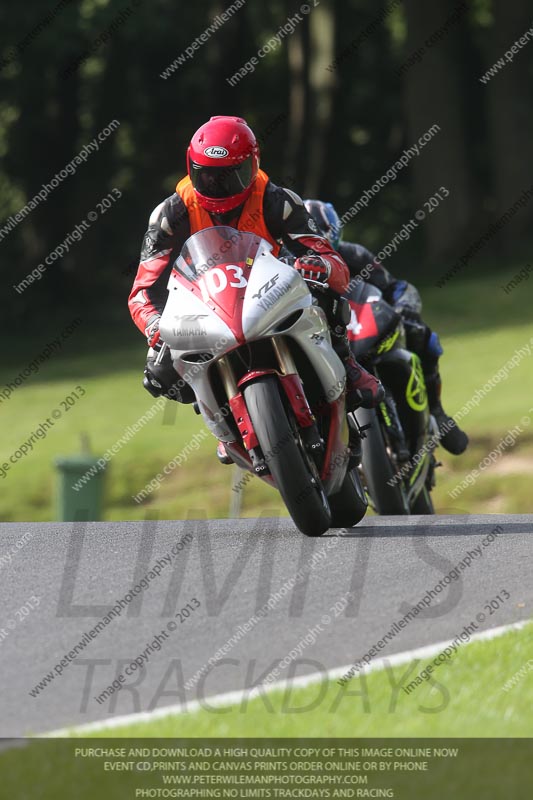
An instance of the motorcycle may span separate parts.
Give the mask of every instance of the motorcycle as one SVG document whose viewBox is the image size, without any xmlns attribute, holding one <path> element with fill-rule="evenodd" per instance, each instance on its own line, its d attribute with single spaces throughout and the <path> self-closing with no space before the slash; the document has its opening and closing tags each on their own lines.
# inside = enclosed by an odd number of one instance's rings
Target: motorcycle
<svg viewBox="0 0 533 800">
<path fill-rule="evenodd" d="M 332 347 L 325 312 L 318 306 L 307 283 L 294 268 L 273 257 L 271 244 L 257 235 L 218 225 L 190 236 L 174 263 L 168 285 L 169 295 L 160 323 L 161 338 L 170 351 L 174 369 L 193 388 L 197 401 L 196 410 L 236 464 L 278 490 L 296 527 L 307 536 L 320 536 L 331 527 L 351 527 L 361 520 L 369 505 L 357 471 L 351 468 L 345 400 L 345 368 Z"/>
<path fill-rule="evenodd" d="M 435 514 L 430 492 L 435 484 L 435 469 L 438 465 L 434 453 L 438 437 L 438 430 L 435 419 L 430 415 L 424 377 L 419 357 L 406 349 L 405 329 L 402 318 L 384 299 L 380 290 L 369 284 L 361 282 L 350 288 L 347 298 L 351 308 L 351 320 L 348 326 L 348 336 L 352 353 L 361 364 L 381 380 L 386 392 L 384 401 L 374 410 L 359 409 L 354 413 L 357 423 L 363 432 L 362 451 L 362 470 L 367 490 L 374 508 L 380 514 L 400 515 L 415 514 Z"/>
</svg>

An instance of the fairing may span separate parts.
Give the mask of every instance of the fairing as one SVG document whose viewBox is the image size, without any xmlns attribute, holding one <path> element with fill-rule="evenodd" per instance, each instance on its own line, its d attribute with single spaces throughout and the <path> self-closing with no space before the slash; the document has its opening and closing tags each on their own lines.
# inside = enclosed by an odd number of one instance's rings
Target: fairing
<svg viewBox="0 0 533 800">
<path fill-rule="evenodd" d="M 169 298 L 160 322 L 161 337 L 170 347 L 175 370 L 194 388 L 204 420 L 212 432 L 223 441 L 235 441 L 235 435 L 223 418 L 212 389 L 209 370 L 214 361 L 247 342 L 282 335 L 297 342 L 314 369 L 325 396 L 331 403 L 340 397 L 344 389 L 345 373 L 343 365 L 331 346 L 330 334 L 324 312 L 315 305 L 305 282 L 294 268 L 274 258 L 270 244 L 254 234 L 240 232 L 232 228 L 221 226 L 200 231 L 189 238 L 176 262 L 168 284 Z"/>
</svg>

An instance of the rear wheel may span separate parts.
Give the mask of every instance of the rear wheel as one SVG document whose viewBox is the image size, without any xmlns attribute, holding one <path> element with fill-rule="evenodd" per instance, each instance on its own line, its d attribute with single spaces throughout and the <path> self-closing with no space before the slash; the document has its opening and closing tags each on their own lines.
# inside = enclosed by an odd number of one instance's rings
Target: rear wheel
<svg viewBox="0 0 533 800">
<path fill-rule="evenodd" d="M 368 507 L 368 502 L 358 474 L 356 470 L 352 470 L 346 473 L 342 486 L 339 492 L 328 497 L 332 518 L 332 527 L 341 528 L 346 528 L 354 526 L 364 517 Z"/>
<path fill-rule="evenodd" d="M 396 480 L 396 471 L 388 451 L 379 419 L 375 410 L 359 409 L 355 413 L 360 426 L 370 425 L 362 442 L 363 459 L 362 460 L 363 470 L 371 500 L 378 514 L 383 515 L 409 515 L 409 509 L 401 478 Z"/>
<path fill-rule="evenodd" d="M 320 536 L 331 527 L 331 516 L 330 507 L 315 465 L 306 452 L 295 427 L 292 426 L 280 396 L 279 384 L 275 377 L 268 375 L 246 386 L 243 391 L 245 402 L 260 445 L 278 489 L 293 521 L 300 531 L 308 536 Z"/>
</svg>

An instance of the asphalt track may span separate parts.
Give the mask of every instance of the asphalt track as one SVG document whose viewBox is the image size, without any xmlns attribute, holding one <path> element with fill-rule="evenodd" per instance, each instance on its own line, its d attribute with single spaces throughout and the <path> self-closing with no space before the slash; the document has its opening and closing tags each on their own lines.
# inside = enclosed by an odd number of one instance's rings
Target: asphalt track
<svg viewBox="0 0 533 800">
<path fill-rule="evenodd" d="M 0 526 L 0 656 L 2 683 L 0 698 L 0 737 L 22 736 L 169 705 L 253 686 L 282 660 L 318 623 L 323 627 L 313 644 L 305 645 L 279 675 L 280 679 L 347 665 L 359 658 L 397 621 L 464 558 L 481 546 L 481 554 L 452 582 L 378 654 L 385 656 L 453 638 L 483 610 L 486 602 L 506 590 L 512 597 L 477 627 L 479 631 L 530 618 L 533 606 L 533 515 L 450 515 L 431 517 L 368 517 L 351 531 L 332 531 L 317 541 L 303 537 L 287 519 L 24 524 L 7 523 Z M 35 698 L 28 693 L 133 586 L 188 533 L 193 538 L 147 587 Z M 202 604 L 165 639 L 142 672 L 128 678 L 122 690 L 100 704 L 95 699 L 194 596 Z M 223 660 L 187 692 L 182 686 L 271 598 L 271 611 L 228 649 Z M 32 538 L 18 550 L 15 546 L 28 531 Z M 334 609 L 336 602 L 349 604 L 337 617 Z M 3 557 L 15 549 L 10 564 Z M 301 579 L 288 590 L 296 574 Z"/>
</svg>

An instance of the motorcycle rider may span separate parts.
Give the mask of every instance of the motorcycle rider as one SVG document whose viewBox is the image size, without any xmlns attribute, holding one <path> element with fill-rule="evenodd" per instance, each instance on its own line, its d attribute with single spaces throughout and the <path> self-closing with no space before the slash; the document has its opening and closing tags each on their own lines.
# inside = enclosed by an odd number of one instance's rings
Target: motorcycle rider
<svg viewBox="0 0 533 800">
<path fill-rule="evenodd" d="M 144 383 L 146 389 L 155 396 L 163 395 L 183 403 L 192 403 L 195 399 L 192 387 L 174 371 L 168 347 L 163 350 L 159 332 L 159 321 L 168 296 L 167 285 L 172 266 L 189 236 L 210 226 L 225 225 L 257 234 L 271 243 L 274 255 L 279 254 L 280 242 L 297 258 L 293 265 L 304 278 L 329 285 L 333 302 L 325 302 L 333 347 L 343 362 L 347 373 L 347 410 L 353 410 L 356 406 L 372 407 L 382 400 L 384 391 L 380 382 L 357 364 L 350 352 L 346 332 L 347 319 L 342 319 L 342 302 L 340 296 L 348 287 L 349 271 L 342 258 L 318 232 L 315 222 L 305 209 L 302 199 L 291 190 L 275 185 L 259 167 L 259 147 L 254 134 L 242 118 L 231 116 L 214 116 L 196 131 L 187 150 L 187 176 L 178 182 L 175 192 L 152 211 L 142 245 L 140 265 L 127 303 L 134 322 L 146 337 L 149 346 Z M 219 459 L 225 460 L 219 446 Z"/>
<path fill-rule="evenodd" d="M 364 280 L 380 289 L 385 299 L 402 315 L 406 332 L 407 347 L 420 357 L 427 389 L 430 412 L 435 418 L 439 431 L 441 444 L 450 454 L 459 455 L 465 451 L 468 445 L 468 436 L 444 410 L 441 401 L 442 382 L 439 370 L 439 360 L 443 352 L 438 335 L 425 324 L 421 318 L 422 301 L 417 289 L 406 281 L 395 279 L 370 251 L 361 245 L 342 241 L 342 223 L 332 204 L 318 200 L 304 200 L 305 206 L 315 222 L 319 231 L 342 256 L 350 271 L 352 286 L 354 280 Z"/>
</svg>

